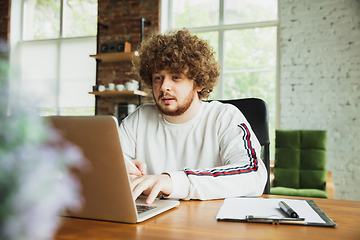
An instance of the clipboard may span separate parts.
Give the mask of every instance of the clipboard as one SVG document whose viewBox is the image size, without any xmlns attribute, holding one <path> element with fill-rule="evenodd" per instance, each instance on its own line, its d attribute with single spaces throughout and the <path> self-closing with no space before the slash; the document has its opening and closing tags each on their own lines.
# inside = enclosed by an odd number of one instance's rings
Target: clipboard
<svg viewBox="0 0 360 240">
<path fill-rule="evenodd" d="M 246 219 L 247 222 L 260 223 L 270 223 L 274 225 L 286 224 L 297 225 L 306 225 L 305 218 L 283 218 L 265 217 L 258 217 L 251 215 L 247 215 L 245 219 Z"/>
<path fill-rule="evenodd" d="M 338 225 L 324 213 L 316 204 L 313 200 L 285 199 L 255 198 L 242 197 L 238 198 L 226 198 L 216 217 L 217 221 L 245 222 L 260 223 L 268 223 L 277 225 L 282 224 L 286 224 L 308 226 L 335 227 Z M 296 211 L 299 215 L 299 217 L 295 219 L 290 219 L 278 206 L 279 201 L 284 201 Z"/>
</svg>

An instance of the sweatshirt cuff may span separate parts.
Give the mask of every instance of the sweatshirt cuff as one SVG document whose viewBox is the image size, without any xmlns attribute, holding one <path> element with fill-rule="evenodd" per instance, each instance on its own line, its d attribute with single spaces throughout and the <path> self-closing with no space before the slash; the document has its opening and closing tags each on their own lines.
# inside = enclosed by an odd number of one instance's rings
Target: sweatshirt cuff
<svg viewBox="0 0 360 240">
<path fill-rule="evenodd" d="M 163 172 L 166 174 L 170 175 L 173 185 L 173 189 L 170 195 L 166 196 L 166 198 L 170 198 L 183 199 L 187 200 L 189 199 L 190 183 L 188 178 L 184 171 L 178 171 L 176 172 Z"/>
</svg>

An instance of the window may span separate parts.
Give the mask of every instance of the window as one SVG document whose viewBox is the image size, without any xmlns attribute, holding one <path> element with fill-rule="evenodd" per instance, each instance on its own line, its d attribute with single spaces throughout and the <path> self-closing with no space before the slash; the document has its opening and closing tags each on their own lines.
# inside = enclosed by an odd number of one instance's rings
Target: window
<svg viewBox="0 0 360 240">
<path fill-rule="evenodd" d="M 210 41 L 210 45 L 214 48 L 221 66 L 221 72 L 219 84 L 210 95 L 210 99 L 229 99 L 255 97 L 260 98 L 267 102 L 269 110 L 270 132 L 271 142 L 274 143 L 276 110 L 277 46 L 277 0 L 175 0 L 162 0 L 162 20 L 163 32 L 170 29 L 176 29 L 187 28 L 193 33 L 202 38 Z"/>
<path fill-rule="evenodd" d="M 26 105 L 29 98 L 35 101 L 35 105 L 41 115 L 93 115 L 95 111 L 94 106 L 94 97 L 88 94 L 95 82 L 96 62 L 88 55 L 96 53 L 97 9 L 97 0 L 23 0 L 23 18 L 22 41 L 18 43 L 19 51 L 21 79 L 20 88 L 22 104 Z"/>
<path fill-rule="evenodd" d="M 97 0 L 24 0 L 24 40 L 43 39 L 50 39 L 62 37 L 71 37 L 92 36 L 96 35 L 97 17 Z"/>
</svg>

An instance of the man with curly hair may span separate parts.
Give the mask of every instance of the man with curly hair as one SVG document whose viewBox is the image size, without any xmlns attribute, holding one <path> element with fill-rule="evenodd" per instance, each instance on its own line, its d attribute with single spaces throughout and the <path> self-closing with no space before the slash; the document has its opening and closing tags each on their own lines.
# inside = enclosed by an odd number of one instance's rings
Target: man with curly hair
<svg viewBox="0 0 360 240">
<path fill-rule="evenodd" d="M 152 91 L 155 104 L 143 104 L 134 112 L 124 119 L 120 126 L 120 136 L 124 157 L 135 164 L 136 168 L 130 164 L 127 165 L 135 200 L 141 194 L 148 195 L 146 202 L 151 204 L 158 195 L 162 194 L 168 198 L 205 200 L 241 196 L 257 196 L 262 194 L 267 178 L 267 171 L 262 161 L 259 157 L 261 147 L 247 120 L 237 108 L 229 104 L 223 104 L 217 101 L 205 102 L 200 100 L 208 98 L 219 77 L 219 65 L 215 58 L 215 53 L 206 40 L 202 40 L 185 29 L 174 32 L 154 35 L 146 40 L 139 46 L 138 53 L 133 62 L 142 80 Z"/>
</svg>

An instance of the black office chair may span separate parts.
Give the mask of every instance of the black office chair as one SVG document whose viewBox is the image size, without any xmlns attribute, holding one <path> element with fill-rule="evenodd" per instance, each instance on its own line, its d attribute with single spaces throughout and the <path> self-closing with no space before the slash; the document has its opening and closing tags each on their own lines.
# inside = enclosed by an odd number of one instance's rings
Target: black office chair
<svg viewBox="0 0 360 240">
<path fill-rule="evenodd" d="M 269 129 L 268 110 L 266 102 L 260 99 L 256 98 L 244 98 L 246 99 L 224 100 L 219 100 L 219 102 L 232 104 L 238 108 L 244 115 L 250 124 L 260 143 L 262 147 L 262 158 L 266 167 L 268 174 L 267 181 L 264 192 L 266 194 L 270 194 L 270 183 L 269 179 L 270 167 L 270 152 L 269 148 L 270 144 L 269 135 Z"/>
</svg>

